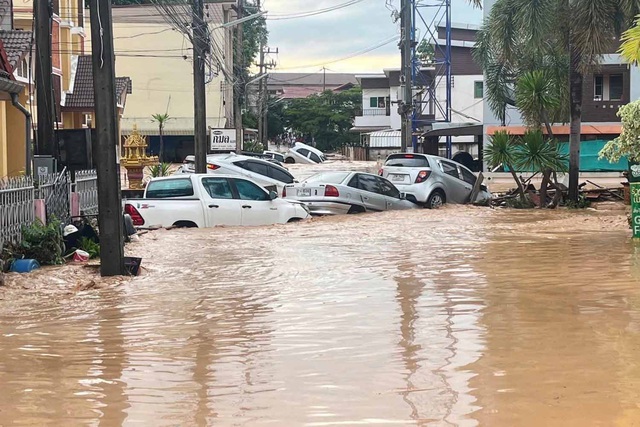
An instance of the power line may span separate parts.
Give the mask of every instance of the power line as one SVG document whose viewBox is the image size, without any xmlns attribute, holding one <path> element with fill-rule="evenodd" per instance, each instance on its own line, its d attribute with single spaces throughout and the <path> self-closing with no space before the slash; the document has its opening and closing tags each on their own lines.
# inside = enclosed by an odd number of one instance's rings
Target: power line
<svg viewBox="0 0 640 427">
<path fill-rule="evenodd" d="M 330 7 L 316 10 L 291 14 L 267 14 L 267 20 L 284 20 L 301 18 L 323 14 L 332 12 L 338 10 L 360 3 L 365 0 L 351 0 L 344 3 Z"/>
<path fill-rule="evenodd" d="M 305 68 L 320 67 L 330 64 L 344 61 L 355 57 L 360 56 L 380 48 L 396 41 L 400 38 L 399 34 L 392 37 L 392 38 L 384 40 L 370 47 L 360 51 L 358 51 L 344 57 L 322 63 L 311 64 L 295 66 L 296 67 L 282 67 L 278 70 L 297 69 Z"/>
</svg>

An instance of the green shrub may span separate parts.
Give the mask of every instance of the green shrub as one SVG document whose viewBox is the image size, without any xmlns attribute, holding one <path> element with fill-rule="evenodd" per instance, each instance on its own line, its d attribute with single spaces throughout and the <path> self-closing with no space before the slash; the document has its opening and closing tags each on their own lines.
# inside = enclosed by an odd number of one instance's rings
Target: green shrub
<svg viewBox="0 0 640 427">
<path fill-rule="evenodd" d="M 84 237 L 79 240 L 79 249 L 84 251 L 88 253 L 91 259 L 100 257 L 100 244 L 93 241 L 93 240 Z"/>
<path fill-rule="evenodd" d="M 58 265 L 63 263 L 63 253 L 64 247 L 61 229 L 61 222 L 54 220 L 45 226 L 39 221 L 34 222 L 32 225 L 23 227 L 22 232 L 22 241 L 16 244 L 12 243 L 6 243 L 2 249 L 1 257 L 7 267 L 16 259 L 34 259 L 42 265 Z"/>
</svg>

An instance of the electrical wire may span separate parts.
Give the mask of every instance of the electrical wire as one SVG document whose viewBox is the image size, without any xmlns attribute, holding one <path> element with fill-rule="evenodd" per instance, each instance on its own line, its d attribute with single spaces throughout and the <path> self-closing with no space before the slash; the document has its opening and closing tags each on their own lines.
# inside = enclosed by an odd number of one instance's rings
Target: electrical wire
<svg viewBox="0 0 640 427">
<path fill-rule="evenodd" d="M 350 0 L 346 2 L 341 4 L 326 8 L 312 11 L 301 12 L 292 14 L 267 14 L 267 20 L 284 20 L 295 19 L 318 15 L 332 12 L 338 10 L 360 3 L 365 0 Z"/>
</svg>

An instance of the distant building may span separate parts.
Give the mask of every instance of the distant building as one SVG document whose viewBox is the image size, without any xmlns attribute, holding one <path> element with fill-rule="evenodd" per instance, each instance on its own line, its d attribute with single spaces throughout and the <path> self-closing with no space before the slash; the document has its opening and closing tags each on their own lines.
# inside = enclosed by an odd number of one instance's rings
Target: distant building
<svg viewBox="0 0 640 427">
<path fill-rule="evenodd" d="M 267 88 L 270 95 L 278 98 L 287 99 L 294 99 L 305 98 L 311 95 L 321 93 L 325 90 L 335 90 L 339 91 L 351 88 L 358 84 L 358 80 L 354 74 L 336 73 L 270 73 L 267 82 Z"/>
</svg>

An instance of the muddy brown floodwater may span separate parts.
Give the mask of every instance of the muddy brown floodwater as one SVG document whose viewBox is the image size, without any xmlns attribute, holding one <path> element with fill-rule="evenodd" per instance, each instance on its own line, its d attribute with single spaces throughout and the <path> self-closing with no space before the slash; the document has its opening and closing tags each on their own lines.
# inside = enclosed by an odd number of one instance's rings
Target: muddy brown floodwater
<svg viewBox="0 0 640 427">
<path fill-rule="evenodd" d="M 0 305 L 0 425 L 101 426 L 139 425 L 152 426 L 348 426 L 352 425 L 463 426 L 627 426 L 640 425 L 640 247 L 631 243 L 622 214 L 587 212 L 515 212 L 449 206 L 437 211 L 416 211 L 318 219 L 304 223 L 263 228 L 158 231 L 147 235 L 130 250 L 145 254 L 146 275 L 127 281 L 110 281 L 100 289 L 57 292 L 22 283 L 20 292 L 6 290 Z M 52 269 L 31 276 L 33 282 L 51 277 L 53 289 L 78 279 L 61 277 Z"/>
</svg>

